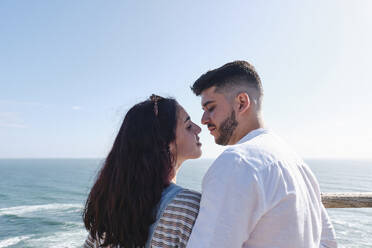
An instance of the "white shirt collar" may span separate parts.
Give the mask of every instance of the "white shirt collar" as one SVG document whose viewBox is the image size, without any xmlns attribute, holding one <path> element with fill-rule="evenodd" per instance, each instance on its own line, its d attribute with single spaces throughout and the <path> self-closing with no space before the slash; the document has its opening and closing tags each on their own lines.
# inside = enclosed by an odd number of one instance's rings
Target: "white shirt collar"
<svg viewBox="0 0 372 248">
<path fill-rule="evenodd" d="M 239 140 L 237 144 L 241 144 L 252 139 L 257 136 L 264 133 L 268 133 L 269 131 L 268 129 L 264 128 L 259 128 L 251 131 L 247 134 L 240 140 Z"/>
</svg>

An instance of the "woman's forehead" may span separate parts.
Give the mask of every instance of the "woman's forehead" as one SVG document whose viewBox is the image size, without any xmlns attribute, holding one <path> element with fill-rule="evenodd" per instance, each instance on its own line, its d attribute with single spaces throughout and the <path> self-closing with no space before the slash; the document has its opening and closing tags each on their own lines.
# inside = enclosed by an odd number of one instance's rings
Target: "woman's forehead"
<svg viewBox="0 0 372 248">
<path fill-rule="evenodd" d="M 183 123 L 184 122 L 186 122 L 189 117 L 188 113 L 187 113 L 183 107 L 179 105 L 178 116 L 178 120 Z"/>
</svg>

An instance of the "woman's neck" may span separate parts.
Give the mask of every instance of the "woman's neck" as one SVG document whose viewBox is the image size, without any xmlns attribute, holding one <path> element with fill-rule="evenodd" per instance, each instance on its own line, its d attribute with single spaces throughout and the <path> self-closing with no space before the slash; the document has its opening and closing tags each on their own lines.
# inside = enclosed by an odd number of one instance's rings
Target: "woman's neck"
<svg viewBox="0 0 372 248">
<path fill-rule="evenodd" d="M 173 176 L 175 177 L 171 180 L 171 184 L 172 183 L 176 184 L 176 176 Z"/>
</svg>

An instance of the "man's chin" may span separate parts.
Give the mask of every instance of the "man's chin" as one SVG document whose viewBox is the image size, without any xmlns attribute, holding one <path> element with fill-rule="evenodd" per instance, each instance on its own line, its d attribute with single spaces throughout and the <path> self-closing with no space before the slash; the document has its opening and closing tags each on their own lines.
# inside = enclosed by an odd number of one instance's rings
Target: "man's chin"
<svg viewBox="0 0 372 248">
<path fill-rule="evenodd" d="M 221 141 L 219 138 L 221 138 L 219 136 L 215 136 L 214 138 L 215 142 L 217 145 L 225 146 L 228 144 L 225 144 L 222 142 Z"/>
</svg>

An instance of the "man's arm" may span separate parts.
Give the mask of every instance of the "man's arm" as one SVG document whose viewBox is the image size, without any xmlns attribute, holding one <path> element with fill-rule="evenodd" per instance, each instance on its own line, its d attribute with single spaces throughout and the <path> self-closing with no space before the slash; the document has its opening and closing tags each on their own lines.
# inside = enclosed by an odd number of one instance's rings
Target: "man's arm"
<svg viewBox="0 0 372 248">
<path fill-rule="evenodd" d="M 215 248 L 222 247 L 241 247 L 245 240 L 246 241 L 263 212 L 264 205 L 262 188 L 260 180 L 254 170 L 245 164 L 241 164 L 241 159 L 236 155 L 227 153 L 222 155 L 213 164 L 203 180 L 203 186 L 200 210 L 187 247 L 192 248 L 200 247 L 205 248 L 211 247 Z"/>
<path fill-rule="evenodd" d="M 321 213 L 322 219 L 322 231 L 320 245 L 321 248 L 337 248 L 337 244 L 336 239 L 335 232 L 329 217 L 322 203 L 322 215 Z"/>
</svg>

